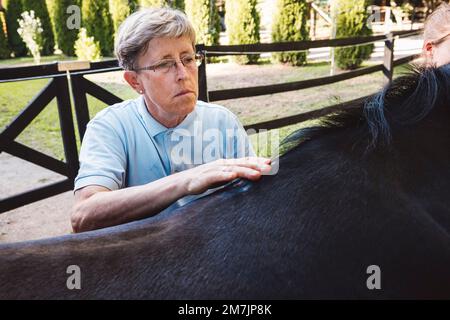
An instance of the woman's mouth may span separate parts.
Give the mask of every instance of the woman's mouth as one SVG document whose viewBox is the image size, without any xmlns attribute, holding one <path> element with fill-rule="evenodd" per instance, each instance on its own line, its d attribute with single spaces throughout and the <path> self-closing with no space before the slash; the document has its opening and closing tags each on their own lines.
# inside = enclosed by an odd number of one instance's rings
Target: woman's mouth
<svg viewBox="0 0 450 320">
<path fill-rule="evenodd" d="M 191 93 L 195 93 L 193 91 L 187 90 L 182 90 L 184 91 L 180 91 L 177 95 L 176 93 L 175 97 L 180 97 Z"/>
</svg>

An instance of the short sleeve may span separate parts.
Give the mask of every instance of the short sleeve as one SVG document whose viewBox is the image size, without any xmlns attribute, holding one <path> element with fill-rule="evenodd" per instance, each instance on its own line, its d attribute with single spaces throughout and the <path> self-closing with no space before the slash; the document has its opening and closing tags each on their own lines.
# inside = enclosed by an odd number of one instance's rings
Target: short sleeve
<svg viewBox="0 0 450 320">
<path fill-rule="evenodd" d="M 80 168 L 77 176 L 75 180 L 74 190 L 90 185 L 99 185 L 107 188 L 111 190 L 116 190 L 122 188 L 124 184 L 127 163 L 126 158 L 126 148 L 123 140 L 116 130 L 118 124 L 111 120 L 104 117 L 99 119 L 95 118 L 89 122 L 86 132 L 83 139 L 79 158 L 80 164 Z"/>
<path fill-rule="evenodd" d="M 229 128 L 233 128 L 232 150 L 231 154 L 227 154 L 227 157 L 238 158 L 253 156 L 256 156 L 252 146 L 248 135 L 243 126 L 239 120 L 234 114 L 230 112 L 229 120 L 230 122 L 228 126 Z"/>
</svg>

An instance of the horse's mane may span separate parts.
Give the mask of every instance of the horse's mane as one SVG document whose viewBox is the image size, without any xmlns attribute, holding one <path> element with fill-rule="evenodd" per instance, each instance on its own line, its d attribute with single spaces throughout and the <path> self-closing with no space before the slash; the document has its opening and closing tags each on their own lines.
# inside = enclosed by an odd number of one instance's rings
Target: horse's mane
<svg viewBox="0 0 450 320">
<path fill-rule="evenodd" d="M 356 137 L 358 143 L 364 142 L 366 152 L 381 147 L 389 146 L 394 130 L 399 127 L 414 125 L 424 119 L 439 104 L 450 101 L 450 64 L 436 68 L 427 68 L 423 66 L 412 66 L 408 71 L 358 106 L 351 106 L 337 113 L 322 118 L 321 125 L 299 130 L 290 135 L 281 143 L 281 147 L 286 153 L 295 148 L 303 142 L 343 128 L 356 128 L 360 130 Z"/>
</svg>

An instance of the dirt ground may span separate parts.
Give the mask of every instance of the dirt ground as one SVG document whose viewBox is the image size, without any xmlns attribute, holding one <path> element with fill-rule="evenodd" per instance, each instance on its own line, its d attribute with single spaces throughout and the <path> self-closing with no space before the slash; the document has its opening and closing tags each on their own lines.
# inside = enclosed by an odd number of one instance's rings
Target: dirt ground
<svg viewBox="0 0 450 320">
<path fill-rule="evenodd" d="M 61 235 L 68 234 L 72 231 L 70 223 L 70 212 L 73 202 L 72 190 L 47 199 L 0 214 L 0 242 L 10 242 L 31 240 Z M 29 190 L 54 182 L 63 180 L 62 176 L 5 153 L 0 153 L 0 175 L 2 179 L 0 186 L 0 196 L 5 197 L 21 192 Z"/>
</svg>

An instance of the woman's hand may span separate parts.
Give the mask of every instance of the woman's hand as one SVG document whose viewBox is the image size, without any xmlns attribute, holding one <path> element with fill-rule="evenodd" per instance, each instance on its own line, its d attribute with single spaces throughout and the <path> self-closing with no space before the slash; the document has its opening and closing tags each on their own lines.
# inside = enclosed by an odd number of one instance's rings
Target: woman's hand
<svg viewBox="0 0 450 320">
<path fill-rule="evenodd" d="M 267 173 L 271 170 L 271 160 L 267 158 L 255 157 L 246 157 L 248 158 L 230 159 L 221 159 L 198 166 L 194 168 L 177 173 L 177 175 L 183 175 L 183 180 L 186 181 L 186 194 L 190 195 L 203 193 L 208 189 L 222 185 L 237 178 L 243 178 L 255 181 L 260 178 L 262 174 Z"/>
</svg>

